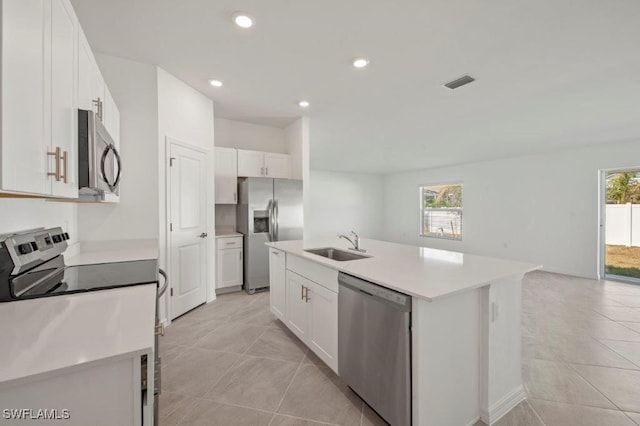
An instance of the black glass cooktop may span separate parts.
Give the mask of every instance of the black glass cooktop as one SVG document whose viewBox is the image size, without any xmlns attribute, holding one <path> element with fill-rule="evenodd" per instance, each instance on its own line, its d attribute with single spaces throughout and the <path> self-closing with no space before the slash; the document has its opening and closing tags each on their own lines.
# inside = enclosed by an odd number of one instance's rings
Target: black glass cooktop
<svg viewBox="0 0 640 426">
<path fill-rule="evenodd" d="M 49 262 L 41 267 L 25 273 L 11 280 L 12 296 L 16 299 L 22 299 L 101 290 L 153 283 L 158 283 L 158 260 L 142 260 L 137 261 L 71 266 L 66 267 L 55 262 Z"/>
</svg>

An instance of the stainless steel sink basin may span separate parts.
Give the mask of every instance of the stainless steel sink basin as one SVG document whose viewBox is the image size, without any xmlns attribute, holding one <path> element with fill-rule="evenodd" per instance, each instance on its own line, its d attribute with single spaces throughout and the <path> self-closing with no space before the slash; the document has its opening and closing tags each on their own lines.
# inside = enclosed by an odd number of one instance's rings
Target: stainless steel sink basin
<svg viewBox="0 0 640 426">
<path fill-rule="evenodd" d="M 309 253 L 325 257 L 326 258 L 337 261 L 348 261 L 362 259 L 370 257 L 370 256 L 363 255 L 339 249 L 333 248 L 319 248 L 315 249 L 311 249 L 303 250 Z"/>
</svg>

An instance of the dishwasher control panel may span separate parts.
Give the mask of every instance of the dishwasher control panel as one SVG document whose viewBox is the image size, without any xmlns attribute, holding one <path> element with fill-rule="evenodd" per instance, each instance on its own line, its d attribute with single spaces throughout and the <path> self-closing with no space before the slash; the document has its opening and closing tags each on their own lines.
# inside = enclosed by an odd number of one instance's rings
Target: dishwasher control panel
<svg viewBox="0 0 640 426">
<path fill-rule="evenodd" d="M 410 308 L 411 306 L 411 297 L 407 295 L 352 276 L 344 273 L 339 273 L 339 283 L 362 293 L 399 305 Z"/>
</svg>

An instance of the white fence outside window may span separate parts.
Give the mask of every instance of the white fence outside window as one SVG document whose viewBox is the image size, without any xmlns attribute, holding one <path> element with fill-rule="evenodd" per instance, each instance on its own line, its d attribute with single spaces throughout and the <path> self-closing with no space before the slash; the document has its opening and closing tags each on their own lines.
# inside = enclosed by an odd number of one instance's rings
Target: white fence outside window
<svg viewBox="0 0 640 426">
<path fill-rule="evenodd" d="M 636 246 L 640 246 L 640 204 L 634 204 L 629 203 L 625 204 L 606 204 L 606 217 L 605 240 L 607 245 Z"/>
</svg>

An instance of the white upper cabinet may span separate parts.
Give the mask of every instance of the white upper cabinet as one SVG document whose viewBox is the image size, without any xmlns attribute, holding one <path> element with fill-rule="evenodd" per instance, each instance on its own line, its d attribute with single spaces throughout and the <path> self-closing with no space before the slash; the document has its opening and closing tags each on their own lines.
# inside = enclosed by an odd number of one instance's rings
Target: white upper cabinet
<svg viewBox="0 0 640 426">
<path fill-rule="evenodd" d="M 1 190 L 6 191 L 50 196 L 77 197 L 77 131 L 76 92 L 77 81 L 76 58 L 78 21 L 68 0 L 3 0 L 2 5 L 2 85 Z"/>
<path fill-rule="evenodd" d="M 270 153 L 264 153 L 265 176 L 269 177 L 278 178 L 283 178 L 288 179 L 290 176 L 290 156 L 286 154 Z"/>
<path fill-rule="evenodd" d="M 237 204 L 237 149 L 229 148 L 215 147 L 215 204 Z"/>
<path fill-rule="evenodd" d="M 109 131 L 119 141 L 119 113 L 107 88 L 69 0 L 2 0 L 0 4 L 1 12 L 1 38 L 0 169 L 0 191 L 14 193 L 77 199 L 78 193 L 78 124 L 78 108 L 89 109 L 107 114 Z"/>
<path fill-rule="evenodd" d="M 239 177 L 264 177 L 264 152 L 259 151 L 243 150 L 237 149 L 237 172 Z"/>
<path fill-rule="evenodd" d="M 52 179 L 52 195 L 74 198 L 78 196 L 77 163 L 77 139 L 78 135 L 77 116 L 77 51 L 78 23 L 73 10 L 69 2 L 65 0 L 51 0 L 51 7 L 51 148 L 54 152 L 59 148 L 62 152 L 59 162 L 60 181 L 56 178 Z M 55 155 L 51 158 L 56 161 Z"/>
<path fill-rule="evenodd" d="M 290 156 L 286 154 L 267 153 L 259 151 L 243 150 L 238 149 L 238 177 L 261 177 L 284 178 L 289 178 L 289 168 Z"/>
</svg>

